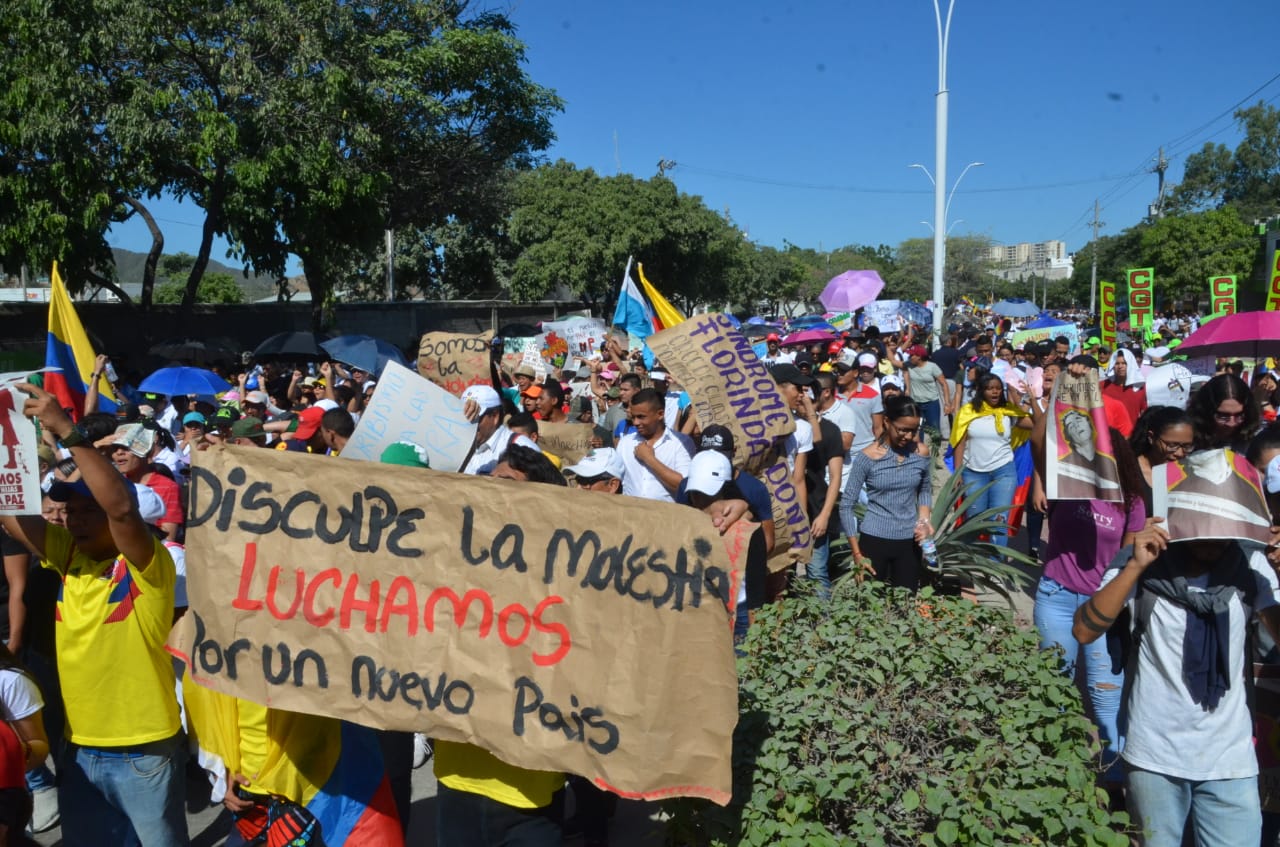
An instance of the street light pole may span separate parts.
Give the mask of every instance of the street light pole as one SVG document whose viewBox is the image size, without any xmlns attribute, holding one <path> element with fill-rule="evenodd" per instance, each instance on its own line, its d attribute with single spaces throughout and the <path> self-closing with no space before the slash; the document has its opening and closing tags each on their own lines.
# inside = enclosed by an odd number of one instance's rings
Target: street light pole
<svg viewBox="0 0 1280 847">
<path fill-rule="evenodd" d="M 934 0 L 938 45 L 939 72 L 936 99 L 936 113 L 934 202 L 935 208 L 933 285 L 934 315 L 933 326 L 936 335 L 941 338 L 945 310 L 944 297 L 944 273 L 947 229 L 946 224 L 947 205 L 945 201 L 948 102 L 949 94 L 946 77 L 950 27 L 954 6 L 954 0 L 948 0 L 946 17 L 944 22 L 938 0 Z"/>
</svg>

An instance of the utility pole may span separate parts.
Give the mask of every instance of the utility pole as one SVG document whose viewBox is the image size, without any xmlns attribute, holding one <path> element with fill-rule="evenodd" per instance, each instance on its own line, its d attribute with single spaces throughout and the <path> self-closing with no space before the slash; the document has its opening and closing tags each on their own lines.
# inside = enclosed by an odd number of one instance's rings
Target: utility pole
<svg viewBox="0 0 1280 847">
<path fill-rule="evenodd" d="M 674 169 L 677 165 L 676 161 L 664 158 L 657 163 L 658 173 L 659 177 L 665 177 L 667 169 L 668 170 Z"/>
<path fill-rule="evenodd" d="M 1165 180 L 1165 176 L 1169 163 L 1163 152 L 1163 147 L 1159 147 L 1155 165 L 1150 172 L 1158 174 L 1158 190 L 1156 202 L 1149 210 L 1150 217 L 1154 219 L 1163 218 L 1164 214 Z"/>
<path fill-rule="evenodd" d="M 619 147 L 618 133 L 616 128 L 613 133 L 613 137 L 615 161 L 616 174 L 621 175 L 621 165 Z"/>
<path fill-rule="evenodd" d="M 1094 219 L 1091 225 L 1093 231 L 1092 248 L 1092 260 L 1090 302 L 1089 311 L 1091 315 L 1096 314 L 1097 274 L 1097 264 L 1098 234 L 1099 228 L 1105 224 L 1099 220 L 1100 206 L 1099 201 L 1095 199 Z"/>
</svg>

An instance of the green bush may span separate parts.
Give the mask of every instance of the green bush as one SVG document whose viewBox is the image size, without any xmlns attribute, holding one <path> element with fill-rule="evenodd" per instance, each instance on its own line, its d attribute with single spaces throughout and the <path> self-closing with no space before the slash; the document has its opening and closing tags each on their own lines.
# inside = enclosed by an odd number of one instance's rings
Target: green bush
<svg viewBox="0 0 1280 847">
<path fill-rule="evenodd" d="M 798 596 L 759 611 L 740 661 L 740 718 L 734 741 L 734 800 L 727 808 L 688 798 L 668 803 L 668 843 L 679 845 L 927 845 L 980 844 L 1127 845 L 1128 817 L 1107 812 L 1104 793 L 1095 784 L 1101 758 L 1073 684 L 1059 673 L 1057 655 L 1039 651 L 1034 633 L 1018 631 L 1007 612 L 924 590 L 918 596 L 843 579 L 829 605 L 812 596 Z"/>
</svg>

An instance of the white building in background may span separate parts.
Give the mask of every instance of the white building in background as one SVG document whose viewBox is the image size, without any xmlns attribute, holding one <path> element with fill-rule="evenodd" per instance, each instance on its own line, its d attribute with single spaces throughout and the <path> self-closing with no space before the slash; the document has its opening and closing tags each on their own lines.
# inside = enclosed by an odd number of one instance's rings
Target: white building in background
<svg viewBox="0 0 1280 847">
<path fill-rule="evenodd" d="M 1050 280 L 1065 279 L 1073 273 L 1073 257 L 1067 253 L 1065 242 L 1054 240 L 1034 243 L 1023 242 L 1009 245 L 993 245 L 989 251 L 989 260 L 996 266 L 995 275 L 1010 282 L 1031 277 L 1046 278 Z"/>
</svg>

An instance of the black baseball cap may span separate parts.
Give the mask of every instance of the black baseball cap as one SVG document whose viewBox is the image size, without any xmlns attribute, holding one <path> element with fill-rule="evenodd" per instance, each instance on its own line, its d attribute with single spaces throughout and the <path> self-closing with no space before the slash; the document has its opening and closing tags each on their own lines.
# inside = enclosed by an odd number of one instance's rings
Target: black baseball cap
<svg viewBox="0 0 1280 847">
<path fill-rule="evenodd" d="M 795 365 L 788 363 L 781 363 L 770 368 L 770 374 L 777 383 L 788 383 L 798 386 L 809 386 L 815 383 L 814 378 L 801 372 Z"/>
<path fill-rule="evenodd" d="M 699 450 L 715 450 L 726 455 L 732 460 L 735 446 L 733 433 L 724 425 L 714 424 L 703 430 L 699 444 Z"/>
</svg>

